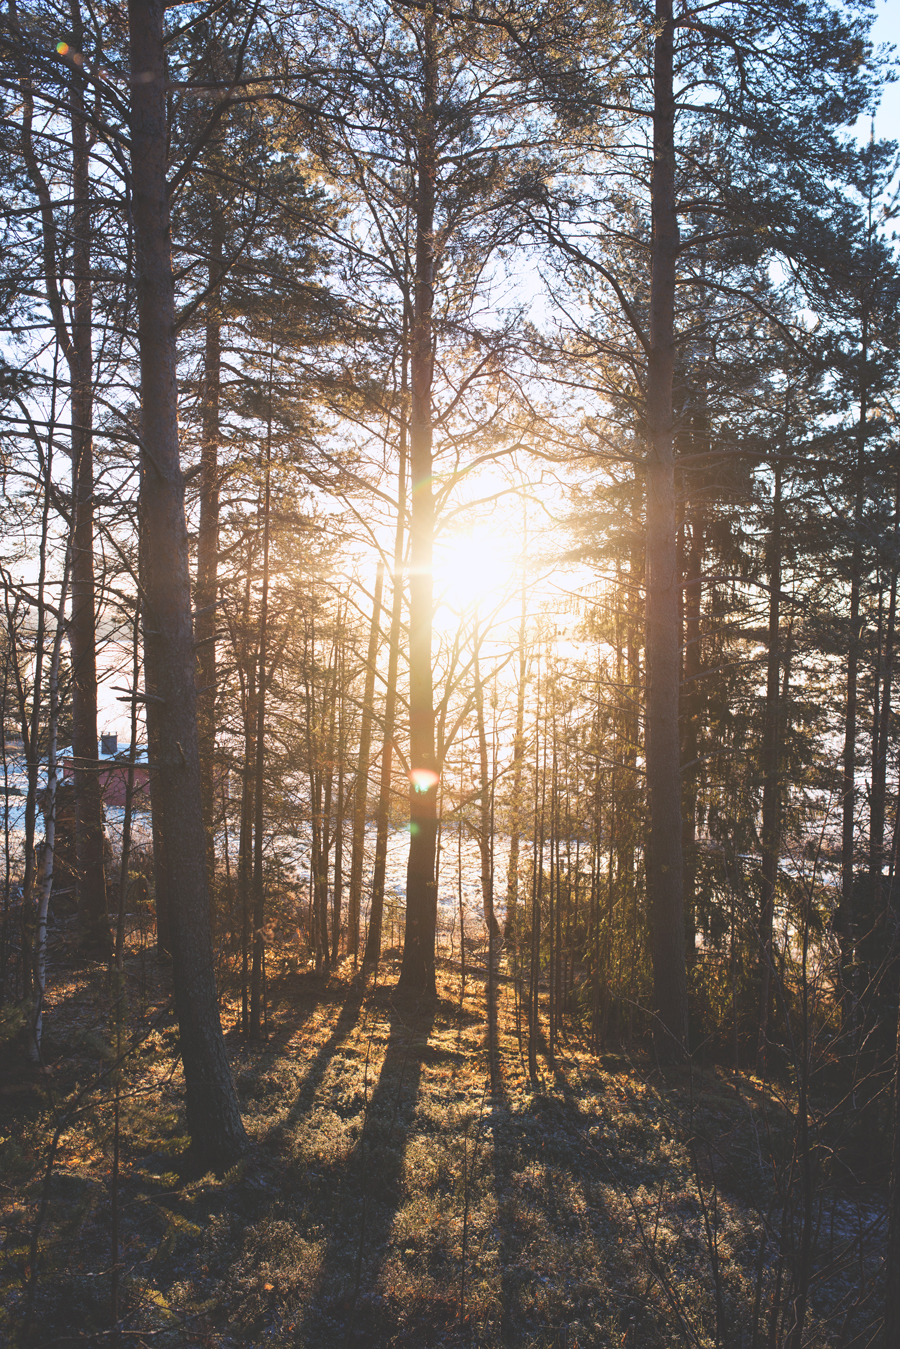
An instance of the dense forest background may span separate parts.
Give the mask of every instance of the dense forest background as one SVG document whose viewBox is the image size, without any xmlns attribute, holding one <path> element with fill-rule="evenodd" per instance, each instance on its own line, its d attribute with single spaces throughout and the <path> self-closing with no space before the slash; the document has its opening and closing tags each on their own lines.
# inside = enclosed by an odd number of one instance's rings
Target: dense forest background
<svg viewBox="0 0 900 1349">
<path fill-rule="evenodd" d="M 0 762 L 3 820 L 0 1040 L 3 1332 L 11 1344 L 535 1345 L 900 1346 L 900 792 L 896 700 L 900 534 L 898 149 L 873 130 L 892 55 L 872 42 L 870 7 L 817 0 L 473 3 L 7 2 L 0 18 L 0 469 Z"/>
</svg>

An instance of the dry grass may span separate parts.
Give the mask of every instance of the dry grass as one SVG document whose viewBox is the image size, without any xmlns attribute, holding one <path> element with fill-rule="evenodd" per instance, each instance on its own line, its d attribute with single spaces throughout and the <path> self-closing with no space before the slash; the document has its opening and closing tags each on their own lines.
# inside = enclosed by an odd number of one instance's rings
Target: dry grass
<svg viewBox="0 0 900 1349">
<path fill-rule="evenodd" d="M 470 980 L 462 1003 L 457 972 L 445 972 L 437 1006 L 403 1007 L 393 998 L 394 970 L 389 961 L 364 998 L 349 978 L 285 972 L 270 988 L 269 1040 L 251 1045 L 234 1031 L 235 1007 L 222 1011 L 253 1153 L 227 1176 L 179 1181 L 175 1162 L 185 1143 L 175 1031 L 166 1017 L 126 1066 L 122 1123 L 122 1344 L 323 1349 L 454 1346 L 664 1346 L 689 1343 L 751 1348 L 753 1304 L 760 1305 L 760 1349 L 775 1278 L 774 1244 L 759 1257 L 763 1214 L 773 1215 L 773 1165 L 789 1142 L 789 1119 L 759 1084 L 696 1070 L 660 1075 L 619 1058 L 599 1061 L 573 1042 L 565 1043 L 533 1092 L 520 1056 L 511 983 L 500 988 L 499 1091 L 489 1094 L 482 980 Z M 23 1346 L 29 1290 L 34 1292 L 33 1344 L 117 1342 L 110 1332 L 110 1193 L 112 1112 L 107 1087 L 94 1090 L 60 1136 L 35 1273 L 28 1258 L 54 1119 L 109 1055 L 104 975 L 74 969 L 61 979 L 46 1023 L 52 1076 L 27 1080 L 10 1060 L 0 1082 L 8 1120 L 1 1153 L 5 1288 L 0 1341 Z M 822 1188 L 812 1316 L 806 1341 L 811 1347 L 867 1343 L 874 1329 L 881 1193 Z M 132 1032 L 165 1003 L 166 971 L 144 968 L 146 1007 L 141 1011 L 137 957 L 131 958 Z"/>
</svg>

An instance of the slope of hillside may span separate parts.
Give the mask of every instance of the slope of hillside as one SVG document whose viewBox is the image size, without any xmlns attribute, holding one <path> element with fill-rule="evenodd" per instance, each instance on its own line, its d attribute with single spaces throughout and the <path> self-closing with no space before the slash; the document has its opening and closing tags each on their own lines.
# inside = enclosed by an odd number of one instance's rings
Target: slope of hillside
<svg viewBox="0 0 900 1349">
<path fill-rule="evenodd" d="M 811 1244 L 810 1308 L 804 1346 L 870 1344 L 878 1322 L 884 1190 L 834 1166 L 835 1150 L 825 1137 L 812 1157 L 808 1210 L 802 1186 L 791 1111 L 776 1091 L 701 1064 L 662 1076 L 646 1061 L 591 1054 L 572 1036 L 550 1061 L 543 1045 L 540 1083 L 529 1083 L 519 1038 L 514 984 L 504 979 L 500 987 L 497 1089 L 489 1092 L 484 977 L 470 977 L 461 1000 L 459 971 L 444 969 L 436 1006 L 399 1004 L 390 960 L 365 996 L 352 979 L 286 973 L 270 985 L 269 1037 L 254 1046 L 231 1029 L 227 1038 L 254 1151 L 227 1176 L 178 1176 L 178 1157 L 186 1142 L 173 1028 L 165 1008 L 165 972 L 130 959 L 134 1006 L 128 1033 L 141 1041 L 123 1069 L 120 1110 L 118 1335 L 111 1324 L 114 1114 L 109 1055 L 104 972 L 71 970 L 48 1017 L 49 1074 L 27 1082 L 6 1052 L 3 1168 L 4 1308 L 0 1334 L 11 1345 L 128 1344 L 199 1346 L 525 1346 L 761 1346 L 787 1343 L 793 1311 L 789 1294 L 807 1219 Z M 234 1027 L 236 1008 L 225 1004 L 225 1026 Z M 138 1016 L 143 971 L 147 1010 Z"/>
</svg>

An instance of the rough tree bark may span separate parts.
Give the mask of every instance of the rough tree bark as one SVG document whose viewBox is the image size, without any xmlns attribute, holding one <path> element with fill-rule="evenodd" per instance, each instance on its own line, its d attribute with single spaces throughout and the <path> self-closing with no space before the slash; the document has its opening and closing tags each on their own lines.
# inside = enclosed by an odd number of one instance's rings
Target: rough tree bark
<svg viewBox="0 0 900 1349">
<path fill-rule="evenodd" d="M 883 921 L 883 870 L 888 858 L 885 848 L 885 829 L 887 798 L 887 769 L 892 703 L 892 687 L 895 657 L 898 586 L 898 570 L 896 562 L 891 560 L 888 611 L 881 640 L 877 706 L 873 733 L 871 781 L 870 828 L 870 857 L 869 862 L 873 900 L 873 915 L 877 921 Z M 897 537 L 900 526 L 900 466 L 898 466 L 898 477 L 896 481 L 893 520 L 893 536 Z"/>
<path fill-rule="evenodd" d="M 332 833 L 332 808 L 334 803 L 337 708 L 339 695 L 338 676 L 341 621 L 339 608 L 331 648 L 323 700 L 322 730 L 323 736 L 323 757 L 322 768 L 323 798 L 320 841 L 321 845 L 319 885 L 319 938 L 324 969 L 330 969 L 332 964 L 329 924 L 328 900 L 331 846 L 337 842 L 337 832 Z"/>
<path fill-rule="evenodd" d="M 403 563 L 406 509 L 407 433 L 406 405 L 408 369 L 405 349 L 403 355 L 401 393 L 402 397 L 399 448 L 397 517 L 392 576 L 392 605 L 387 676 L 383 722 L 383 733 L 378 804 L 376 814 L 376 839 L 369 921 L 363 963 L 364 972 L 377 967 L 380 958 L 393 754 L 393 740 L 396 712 L 397 688 L 403 595 Z"/>
<path fill-rule="evenodd" d="M 473 669 L 474 703 L 479 751 L 479 771 L 480 779 L 478 840 L 481 864 L 481 880 L 484 915 L 491 943 L 499 943 L 501 936 L 494 910 L 492 840 L 492 801 L 493 795 L 490 776 L 484 705 L 484 691 L 480 665 L 480 649 L 482 638 L 476 618 L 473 636 Z"/>
<path fill-rule="evenodd" d="M 680 635 L 675 495 L 673 386 L 675 351 L 676 268 L 679 244 L 675 181 L 674 21 L 672 0 L 656 0 L 657 35 L 654 42 L 654 88 L 652 194 L 652 248 L 647 392 L 646 631 L 647 669 L 646 716 L 646 756 L 649 811 L 647 878 L 653 981 L 654 1036 L 658 1054 L 665 1059 L 679 1058 L 685 1049 L 687 1028 L 687 993 L 684 951 L 684 916 L 679 721 Z"/>
<path fill-rule="evenodd" d="M 409 681 L 410 699 L 410 842 L 407 870 L 406 915 L 403 957 L 398 992 L 429 996 L 435 992 L 436 895 L 435 862 L 438 775 L 435 748 L 432 667 L 434 502 L 432 484 L 432 415 L 435 187 L 436 165 L 435 113 L 437 92 L 437 61 L 433 11 L 429 9 L 424 14 L 421 41 L 423 59 L 422 104 L 417 142 L 416 249 L 414 300 L 411 334 L 410 517 Z"/>
<path fill-rule="evenodd" d="M 540 969 L 541 904 L 544 868 L 544 835 L 547 765 L 547 726 L 546 707 L 544 718 L 543 761 L 541 766 L 541 704 L 542 688 L 540 658 L 538 653 L 535 707 L 535 748 L 532 876 L 531 937 L 528 1008 L 528 1043 L 527 1047 L 529 1077 L 534 1089 L 539 1084 L 537 1054 L 540 1025 L 539 989 Z"/>
<path fill-rule="evenodd" d="M 888 882 L 886 897 L 883 873 L 885 858 L 884 836 L 886 800 L 886 771 L 894 659 L 898 577 L 896 563 L 892 561 L 888 620 L 882 656 L 882 691 L 872 773 L 872 815 L 870 827 L 870 868 L 872 876 L 874 905 L 879 921 L 885 922 L 892 958 L 890 965 L 892 981 L 896 979 L 896 913 L 892 892 L 892 881 Z M 888 1234 L 885 1269 L 884 1345 L 889 1349 L 900 1346 L 900 1014 L 898 1016 L 893 1073 L 892 1143 L 888 1219 Z M 900 514 L 900 476 L 895 497 L 894 522 L 895 537 Z"/>
<path fill-rule="evenodd" d="M 329 747 L 330 734 L 326 724 L 333 701 L 333 665 L 325 657 L 325 668 L 317 703 L 316 654 L 316 628 L 314 619 L 308 623 L 305 652 L 306 732 L 311 823 L 310 873 L 310 900 L 311 934 L 317 973 L 329 966 L 329 946 L 327 894 L 330 845 L 329 820 L 332 771 Z"/>
<path fill-rule="evenodd" d="M 896 1349 L 900 1344 L 900 1018 L 899 1016 L 893 1075 L 893 1127 L 888 1218 L 888 1237 L 885 1264 L 885 1287 L 884 1342 L 885 1349 Z"/>
<path fill-rule="evenodd" d="M 76 828 L 77 894 L 85 943 L 103 957 L 109 950 L 103 828 L 103 808 L 99 772 L 97 725 L 96 609 L 94 566 L 93 383 L 91 250 L 91 215 L 88 135 L 84 112 L 85 82 L 82 67 L 74 63 L 69 95 L 72 99 L 73 229 L 73 307 L 69 363 L 72 398 L 73 545 L 72 549 L 70 645 L 72 658 L 73 708 L 72 730 Z M 80 5 L 72 0 L 73 43 L 79 52 L 84 47 Z"/>
<path fill-rule="evenodd" d="M 150 765 L 149 788 L 153 850 L 154 904 L 156 919 L 156 943 L 157 959 L 159 963 L 167 963 L 172 954 L 172 941 L 165 847 L 165 838 L 162 826 L 163 811 L 161 782 L 152 766 L 160 762 L 162 753 L 158 736 L 156 719 L 148 715 L 147 722 L 148 761 Z"/>
<path fill-rule="evenodd" d="M 250 636 L 250 606 L 255 545 L 255 531 L 247 530 L 243 596 L 239 642 L 236 633 L 232 633 L 232 647 L 241 653 L 236 663 L 241 693 L 241 710 L 243 733 L 243 753 L 241 777 L 241 795 L 237 879 L 241 921 L 241 1028 L 244 1033 L 249 1033 L 249 985 L 251 929 L 251 891 L 254 805 L 256 705 L 256 650 Z"/>
<path fill-rule="evenodd" d="M 857 795 L 856 778 L 857 762 L 859 675 L 862 628 L 861 607 L 863 560 L 862 533 L 865 498 L 864 472 L 868 413 L 868 308 L 862 307 L 859 361 L 859 408 L 854 459 L 851 477 L 854 491 L 853 522 L 850 561 L 850 599 L 842 760 L 841 925 L 840 935 L 843 989 L 844 1026 L 850 1030 L 855 1024 L 857 996 L 856 945 L 859 934 L 855 910 L 856 817 Z"/>
<path fill-rule="evenodd" d="M 527 680 L 527 649 L 526 645 L 527 625 L 526 586 L 525 588 L 524 565 L 521 592 L 521 608 L 518 638 L 518 668 L 515 736 L 513 746 L 513 779 L 510 797 L 510 840 L 507 871 L 507 906 L 506 933 L 507 941 L 512 944 L 516 966 L 518 959 L 518 926 L 519 860 L 523 804 L 522 793 L 525 743 L 524 730 L 525 700 Z"/>
<path fill-rule="evenodd" d="M 213 886 L 215 873 L 215 745 L 217 586 L 220 501 L 219 461 L 218 456 L 220 434 L 219 397 L 221 370 L 221 316 L 218 284 L 222 271 L 222 235 L 221 222 L 217 213 L 213 222 L 208 281 L 211 293 L 207 303 L 202 392 L 202 414 L 196 585 L 195 590 L 195 633 L 197 650 L 198 724 L 208 880 Z"/>
<path fill-rule="evenodd" d="M 265 890 L 263 872 L 263 850 L 266 709 L 268 643 L 268 610 L 270 573 L 271 457 L 271 373 L 270 369 L 270 415 L 266 451 L 263 512 L 263 564 L 258 643 L 258 666 L 256 680 L 256 712 L 252 894 L 252 918 L 253 922 L 250 1000 L 250 1034 L 252 1038 L 261 1038 L 264 995 L 263 985 L 265 950 Z"/>
<path fill-rule="evenodd" d="M 759 926 L 759 1005 L 757 1059 L 757 1072 L 765 1071 L 772 992 L 774 913 L 781 831 L 781 785 L 779 775 L 781 732 L 781 664 L 780 602 L 782 577 L 782 470 L 779 462 L 774 467 L 773 513 L 768 547 L 767 576 L 769 588 L 768 644 L 766 696 L 762 751 L 763 790 L 761 828 L 762 860 L 762 889 Z"/>
<path fill-rule="evenodd" d="M 857 696 L 860 638 L 860 611 L 862 560 L 861 531 L 864 503 L 864 464 L 868 403 L 866 382 L 863 377 L 860 383 L 855 462 L 853 471 L 854 489 L 853 534 L 851 547 L 849 635 L 847 659 L 847 678 L 843 756 L 842 807 L 842 902 L 849 907 L 854 878 L 856 784 Z M 864 313 L 860 365 L 864 370 L 867 360 L 867 327 Z"/>
<path fill-rule="evenodd" d="M 346 694 L 345 671 L 346 645 L 342 624 L 339 631 L 340 643 L 340 657 L 336 657 L 337 695 L 339 699 L 334 757 L 337 764 L 337 790 L 334 833 L 334 863 L 332 897 L 332 929 L 331 968 L 337 967 L 340 952 L 343 882 L 344 827 L 346 810 L 345 755 L 345 720 Z"/>
<path fill-rule="evenodd" d="M 378 563 L 373 609 L 369 638 L 361 723 L 357 777 L 355 787 L 350 878 L 349 884 L 347 954 L 358 958 L 360 916 L 365 840 L 365 829 L 369 782 L 369 767 L 374 700 L 375 666 L 379 641 L 384 575 L 383 561 Z"/>
<path fill-rule="evenodd" d="M 141 577 L 145 600 L 144 623 L 145 682 L 158 759 L 153 763 L 165 850 L 166 888 L 170 903 L 174 988 L 186 1089 L 186 1112 L 193 1154 L 207 1165 L 230 1166 L 248 1146 L 221 1031 L 215 983 L 206 872 L 198 743 L 194 644 L 183 475 L 180 467 L 177 410 L 175 305 L 167 180 L 167 106 L 163 0 L 131 0 L 128 7 L 131 86 L 131 158 L 141 396 Z"/>
<path fill-rule="evenodd" d="M 694 966 L 697 957 L 696 938 L 697 933 L 696 892 L 698 864 L 697 832 L 701 730 L 704 697 L 702 682 L 702 611 L 703 591 L 702 576 L 706 542 L 706 516 L 701 475 L 683 476 L 685 495 L 694 487 L 694 497 L 689 514 L 690 544 L 684 546 L 682 623 L 683 631 L 683 676 L 681 696 L 682 784 L 682 845 L 684 865 L 685 958 L 688 970 Z M 694 419 L 693 449 L 702 451 L 709 447 L 704 407 Z"/>
</svg>

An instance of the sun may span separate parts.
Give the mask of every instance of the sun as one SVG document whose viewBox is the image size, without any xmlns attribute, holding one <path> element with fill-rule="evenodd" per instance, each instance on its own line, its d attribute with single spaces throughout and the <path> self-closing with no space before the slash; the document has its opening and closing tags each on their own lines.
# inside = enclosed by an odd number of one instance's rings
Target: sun
<svg viewBox="0 0 900 1349">
<path fill-rule="evenodd" d="M 492 608 L 503 603 L 515 590 L 521 566 L 521 541 L 504 530 L 502 520 L 498 520 L 497 527 L 492 529 L 490 521 L 481 522 L 466 532 L 450 536 L 436 544 L 434 558 L 434 589 L 436 605 L 446 607 L 450 614 L 459 615 L 473 608 Z"/>
</svg>

